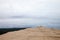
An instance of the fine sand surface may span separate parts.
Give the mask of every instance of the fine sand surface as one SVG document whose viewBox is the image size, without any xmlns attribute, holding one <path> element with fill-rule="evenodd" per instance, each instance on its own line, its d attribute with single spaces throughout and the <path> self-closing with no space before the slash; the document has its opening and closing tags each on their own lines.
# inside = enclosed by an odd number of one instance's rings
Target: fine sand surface
<svg viewBox="0 0 60 40">
<path fill-rule="evenodd" d="M 0 35 L 0 40 L 60 40 L 60 30 L 52 29 L 42 27 L 38 27 L 36 28 L 28 28 L 24 30 L 17 31 L 11 32 L 5 33 L 7 34 Z"/>
</svg>

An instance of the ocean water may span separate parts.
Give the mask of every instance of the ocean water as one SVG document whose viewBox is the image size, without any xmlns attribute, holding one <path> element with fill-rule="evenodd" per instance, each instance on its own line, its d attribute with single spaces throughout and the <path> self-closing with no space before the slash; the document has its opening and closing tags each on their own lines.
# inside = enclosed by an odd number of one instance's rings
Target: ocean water
<svg viewBox="0 0 60 40">
<path fill-rule="evenodd" d="M 21 28 L 30 27 L 43 26 L 47 27 L 52 28 L 60 29 L 60 19 L 58 18 L 8 18 L 6 19 L 0 19 L 0 28 Z"/>
</svg>

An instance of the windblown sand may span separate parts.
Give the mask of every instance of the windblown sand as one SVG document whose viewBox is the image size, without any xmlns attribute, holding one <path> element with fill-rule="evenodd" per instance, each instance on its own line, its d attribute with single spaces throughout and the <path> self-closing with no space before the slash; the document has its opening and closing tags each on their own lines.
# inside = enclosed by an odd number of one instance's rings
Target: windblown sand
<svg viewBox="0 0 60 40">
<path fill-rule="evenodd" d="M 42 27 L 37 27 L 39 28 L 30 28 L 23 30 L 11 32 L 5 33 L 7 34 L 0 35 L 0 40 L 60 40 L 60 30 L 51 29 Z"/>
</svg>

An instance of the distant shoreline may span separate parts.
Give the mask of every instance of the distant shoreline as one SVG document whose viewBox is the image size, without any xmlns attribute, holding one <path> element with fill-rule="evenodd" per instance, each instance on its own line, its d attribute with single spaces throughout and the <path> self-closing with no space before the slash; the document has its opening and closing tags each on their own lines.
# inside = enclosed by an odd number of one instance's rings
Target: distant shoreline
<svg viewBox="0 0 60 40">
<path fill-rule="evenodd" d="M 14 31 L 23 30 L 27 28 L 0 28 L 0 35 L 4 34 L 8 32 Z"/>
</svg>

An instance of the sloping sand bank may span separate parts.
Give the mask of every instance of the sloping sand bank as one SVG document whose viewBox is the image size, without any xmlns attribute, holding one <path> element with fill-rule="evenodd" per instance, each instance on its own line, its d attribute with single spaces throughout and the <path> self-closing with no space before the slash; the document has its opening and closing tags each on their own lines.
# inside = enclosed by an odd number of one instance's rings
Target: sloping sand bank
<svg viewBox="0 0 60 40">
<path fill-rule="evenodd" d="M 60 40 L 60 30 L 51 29 L 42 27 L 37 27 L 39 28 L 30 28 L 23 30 L 11 32 L 9 32 L 3 35 L 0 35 L 0 40 Z"/>
</svg>

